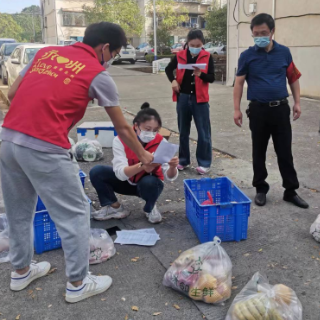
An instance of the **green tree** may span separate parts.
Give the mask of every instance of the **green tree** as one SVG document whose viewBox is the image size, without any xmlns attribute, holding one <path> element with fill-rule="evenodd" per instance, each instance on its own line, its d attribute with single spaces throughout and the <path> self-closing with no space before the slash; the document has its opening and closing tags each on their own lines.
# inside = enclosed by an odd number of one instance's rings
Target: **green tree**
<svg viewBox="0 0 320 320">
<path fill-rule="evenodd" d="M 156 0 L 156 6 L 157 28 L 157 43 L 159 48 L 160 54 L 164 54 L 165 47 L 170 46 L 171 34 L 170 36 L 171 31 L 178 27 L 179 24 L 188 21 L 188 12 L 184 6 L 178 5 L 176 1 L 172 0 Z M 153 0 L 150 0 L 147 5 L 147 12 L 149 16 L 153 18 Z M 154 43 L 154 32 L 149 35 L 150 39 L 150 43 L 153 47 Z"/>
<path fill-rule="evenodd" d="M 208 11 L 205 16 L 206 22 L 206 30 L 207 28 L 209 34 L 212 41 L 226 43 L 227 39 L 227 6 L 222 7 L 224 8 L 217 8 L 213 7 L 213 11 Z"/>
<path fill-rule="evenodd" d="M 102 21 L 106 21 L 116 23 L 120 25 L 125 31 L 127 35 L 131 36 L 136 35 L 141 35 L 143 29 L 144 19 L 140 12 L 139 6 L 135 0 L 94 0 L 94 4 L 93 7 L 88 6 L 84 5 L 83 7 L 86 18 L 87 23 L 93 23 Z"/>
<path fill-rule="evenodd" d="M 157 27 L 157 45 L 160 55 L 172 53 L 171 52 L 170 50 L 167 50 L 169 52 L 165 52 L 167 46 L 168 48 L 171 44 L 170 39 L 171 41 L 171 36 L 169 31 L 164 28 L 159 27 L 158 29 Z M 151 46 L 154 46 L 154 34 L 153 31 L 150 35 L 150 40 L 149 42 Z"/>
<path fill-rule="evenodd" d="M 12 17 L 11 15 L 7 14 L 0 13 L 0 38 L 13 38 L 17 40 L 18 41 L 22 41 L 21 37 L 22 29 L 16 22 Z"/>
<path fill-rule="evenodd" d="M 179 24 L 188 21 L 188 13 L 187 9 L 183 6 L 179 5 L 176 1 L 172 0 L 156 0 L 156 14 L 158 27 L 164 30 L 170 31 L 176 28 Z M 147 7 L 148 14 L 153 17 L 153 0 L 149 0 Z"/>
<path fill-rule="evenodd" d="M 35 5 L 32 5 L 32 6 L 24 8 L 21 12 L 21 13 L 16 14 L 12 14 L 13 18 L 22 29 L 21 36 L 22 39 L 25 39 L 25 41 L 34 42 L 41 42 L 42 40 L 41 21 L 40 13 L 41 15 L 40 7 Z"/>
</svg>

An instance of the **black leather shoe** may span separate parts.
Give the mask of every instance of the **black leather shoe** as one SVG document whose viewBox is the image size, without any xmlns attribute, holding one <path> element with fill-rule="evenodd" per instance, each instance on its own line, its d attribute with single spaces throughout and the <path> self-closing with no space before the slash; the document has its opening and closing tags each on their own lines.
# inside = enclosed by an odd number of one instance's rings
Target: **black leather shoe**
<svg viewBox="0 0 320 320">
<path fill-rule="evenodd" d="M 255 201 L 256 205 L 260 206 L 264 206 L 266 203 L 266 194 L 264 193 L 257 193 L 256 198 L 255 196 Z"/>
<path fill-rule="evenodd" d="M 289 202 L 290 202 L 297 206 L 298 207 L 305 209 L 309 208 L 309 206 L 302 198 L 297 195 L 289 197 L 288 196 L 284 196 L 283 200 Z"/>
</svg>

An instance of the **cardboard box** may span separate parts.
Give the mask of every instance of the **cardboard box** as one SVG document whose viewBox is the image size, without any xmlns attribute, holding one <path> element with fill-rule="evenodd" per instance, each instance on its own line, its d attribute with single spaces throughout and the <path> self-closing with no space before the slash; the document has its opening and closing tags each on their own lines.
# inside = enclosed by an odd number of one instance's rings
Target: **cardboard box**
<svg viewBox="0 0 320 320">
<path fill-rule="evenodd" d="M 167 130 L 169 129 L 161 128 L 159 132 L 160 136 L 161 134 L 165 139 L 169 140 L 169 139 L 171 135 L 171 131 Z"/>
</svg>

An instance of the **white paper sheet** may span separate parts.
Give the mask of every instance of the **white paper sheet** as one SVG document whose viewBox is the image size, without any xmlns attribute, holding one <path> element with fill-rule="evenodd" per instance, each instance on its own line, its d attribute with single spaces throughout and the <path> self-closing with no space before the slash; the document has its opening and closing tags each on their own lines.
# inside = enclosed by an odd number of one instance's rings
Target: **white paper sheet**
<svg viewBox="0 0 320 320">
<path fill-rule="evenodd" d="M 167 163 L 174 157 L 177 152 L 179 148 L 179 145 L 174 144 L 170 143 L 165 140 L 162 140 L 162 141 L 157 149 L 154 154 L 154 158 L 153 163 L 155 163 L 162 164 Z"/>
<path fill-rule="evenodd" d="M 158 240 L 160 240 L 159 236 L 156 232 L 154 228 L 149 229 L 129 230 L 127 230 L 117 231 L 117 238 L 114 242 L 121 245 L 126 244 L 146 246 L 154 246 Z"/>
<path fill-rule="evenodd" d="M 181 69 L 194 70 L 194 67 L 199 68 L 201 70 L 205 69 L 207 64 L 180 64 L 179 62 L 178 67 L 178 69 L 181 70 Z"/>
</svg>

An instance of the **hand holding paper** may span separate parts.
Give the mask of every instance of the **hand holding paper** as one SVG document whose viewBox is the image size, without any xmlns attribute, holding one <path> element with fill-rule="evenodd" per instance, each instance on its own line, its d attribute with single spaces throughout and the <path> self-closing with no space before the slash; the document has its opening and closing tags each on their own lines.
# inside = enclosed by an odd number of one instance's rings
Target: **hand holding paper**
<svg viewBox="0 0 320 320">
<path fill-rule="evenodd" d="M 203 63 L 205 64 L 180 64 L 179 62 L 178 67 L 178 69 L 181 70 L 181 69 L 190 70 L 194 70 L 194 68 L 199 68 L 197 69 L 204 70 L 206 68 L 207 64 Z"/>
<path fill-rule="evenodd" d="M 154 158 L 153 163 L 158 163 L 160 164 L 169 163 L 175 155 L 179 148 L 179 145 L 172 144 L 166 141 L 167 140 L 162 140 L 162 141 L 157 149 L 154 154 Z"/>
</svg>

